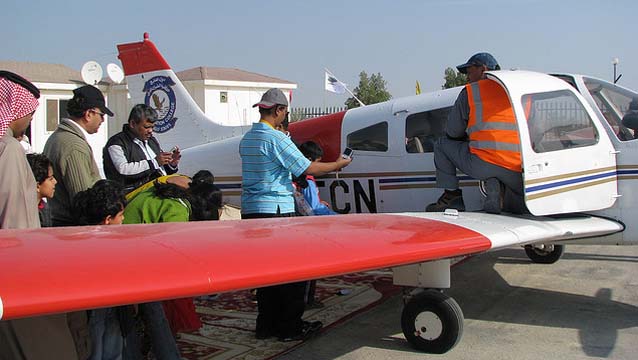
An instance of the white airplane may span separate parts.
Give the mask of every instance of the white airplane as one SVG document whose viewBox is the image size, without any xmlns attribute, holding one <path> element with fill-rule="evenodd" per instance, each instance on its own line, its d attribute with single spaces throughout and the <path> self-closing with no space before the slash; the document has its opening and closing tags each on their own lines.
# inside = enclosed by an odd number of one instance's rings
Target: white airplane
<svg viewBox="0 0 638 360">
<path fill-rule="evenodd" d="M 633 131 L 622 126 L 622 118 L 637 93 L 595 78 L 573 75 L 552 75 L 523 71 L 493 71 L 486 75 L 506 90 L 519 125 L 527 215 L 491 215 L 479 211 L 432 213 L 419 212 L 441 194 L 436 187 L 431 141 L 442 134 L 447 114 L 461 88 L 402 98 L 292 124 L 289 130 L 296 141 L 314 140 L 323 147 L 326 161 L 336 158 L 346 146 L 355 150 L 354 161 L 343 172 L 318 179 L 323 196 L 340 213 L 395 213 L 214 222 L 61 228 L 42 230 L 0 230 L 0 318 L 12 318 L 245 289 L 394 266 L 396 284 L 416 287 L 402 312 L 402 329 L 410 345 L 425 352 L 444 353 L 456 345 L 462 336 L 463 315 L 458 303 L 440 291 L 450 287 L 450 258 L 524 245 L 528 256 L 535 262 L 548 263 L 558 261 L 565 243 L 625 245 L 638 243 L 636 224 L 623 218 L 637 209 L 633 194 L 638 166 L 638 145 Z M 118 46 L 132 103 L 161 104 L 157 138 L 167 148 L 177 145 L 184 149 L 180 169 L 189 175 L 202 168 L 212 170 L 228 201 L 238 203 L 242 173 L 237 144 L 247 128 L 224 126 L 204 116 L 152 42 L 145 36 L 143 41 Z M 480 210 L 482 199 L 477 181 L 460 174 L 468 210 Z"/>
</svg>

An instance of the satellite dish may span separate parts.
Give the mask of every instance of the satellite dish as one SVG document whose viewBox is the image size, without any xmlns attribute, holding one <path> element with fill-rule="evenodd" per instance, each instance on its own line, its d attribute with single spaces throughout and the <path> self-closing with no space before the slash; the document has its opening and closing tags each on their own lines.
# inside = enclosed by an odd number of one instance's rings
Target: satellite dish
<svg viewBox="0 0 638 360">
<path fill-rule="evenodd" d="M 108 76 L 113 82 L 117 84 L 121 83 L 124 78 L 124 74 L 122 70 L 118 65 L 113 63 L 109 63 L 107 66 L 107 72 Z"/>
<path fill-rule="evenodd" d="M 97 85 L 102 78 L 103 72 L 102 68 L 97 62 L 93 61 L 88 61 L 82 66 L 81 73 L 82 78 L 85 83 L 91 85 Z"/>
</svg>

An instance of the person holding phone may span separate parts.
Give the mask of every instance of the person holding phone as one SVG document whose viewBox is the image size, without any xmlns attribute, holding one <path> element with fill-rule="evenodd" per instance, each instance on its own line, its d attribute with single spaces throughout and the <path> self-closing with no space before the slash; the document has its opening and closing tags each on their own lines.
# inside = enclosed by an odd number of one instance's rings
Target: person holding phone
<svg viewBox="0 0 638 360">
<path fill-rule="evenodd" d="M 177 145 L 167 152 L 162 150 L 158 141 L 153 135 L 154 124 L 157 119 L 157 112 L 151 107 L 144 104 L 138 104 L 133 107 L 129 116 L 128 123 L 124 125 L 122 131 L 109 139 L 103 150 L 103 159 L 104 169 L 107 179 L 113 180 L 121 184 L 127 193 L 141 185 L 161 176 L 173 174 L 177 172 L 181 154 Z"/>
<path fill-rule="evenodd" d="M 264 93 L 259 103 L 252 106 L 259 108 L 260 120 L 245 134 L 240 143 L 239 150 L 242 161 L 242 184 L 241 207 L 242 219 L 289 217 L 295 216 L 295 210 L 293 194 L 292 176 L 298 177 L 304 174 L 319 175 L 338 170 L 348 165 L 352 160 L 339 157 L 335 162 L 312 162 L 301 153 L 289 137 L 277 129 L 288 116 L 288 100 L 280 89 L 273 88 Z M 302 340 L 317 332 L 322 326 L 321 322 L 306 322 L 302 320 L 304 309 L 305 282 L 299 282 L 257 289 L 258 313 L 256 324 L 256 338 L 261 339 L 276 337 L 283 342 Z"/>
</svg>

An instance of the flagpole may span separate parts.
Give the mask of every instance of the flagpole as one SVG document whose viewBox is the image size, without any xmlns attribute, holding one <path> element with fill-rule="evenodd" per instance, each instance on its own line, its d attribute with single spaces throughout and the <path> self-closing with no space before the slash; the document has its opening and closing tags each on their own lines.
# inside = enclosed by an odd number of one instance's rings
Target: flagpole
<svg viewBox="0 0 638 360">
<path fill-rule="evenodd" d="M 351 92 L 343 82 L 339 81 L 343 86 L 346 91 L 350 94 L 351 94 L 354 99 L 358 101 L 361 106 L 365 106 L 365 104 L 356 96 Z M 325 68 L 324 68 L 326 72 L 338 80 L 336 77 L 329 69 Z"/>
</svg>

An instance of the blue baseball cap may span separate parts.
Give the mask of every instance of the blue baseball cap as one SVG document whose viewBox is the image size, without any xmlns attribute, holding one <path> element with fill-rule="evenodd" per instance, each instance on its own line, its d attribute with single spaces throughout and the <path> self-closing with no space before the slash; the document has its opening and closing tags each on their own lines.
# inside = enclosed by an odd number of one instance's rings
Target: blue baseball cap
<svg viewBox="0 0 638 360">
<path fill-rule="evenodd" d="M 496 60 L 491 54 L 484 52 L 475 54 L 465 63 L 457 66 L 458 72 L 465 74 L 467 73 L 467 67 L 472 66 L 481 66 L 485 65 L 488 70 L 500 70 L 500 66 Z"/>
</svg>

